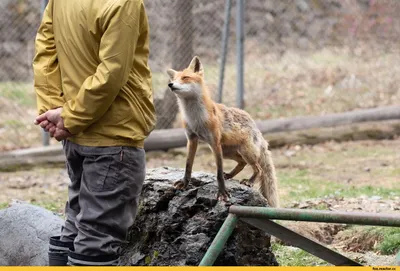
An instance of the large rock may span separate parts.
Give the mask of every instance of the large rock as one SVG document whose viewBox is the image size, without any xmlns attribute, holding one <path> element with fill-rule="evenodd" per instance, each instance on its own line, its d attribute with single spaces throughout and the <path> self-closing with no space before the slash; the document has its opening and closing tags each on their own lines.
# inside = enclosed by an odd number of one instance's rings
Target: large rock
<svg viewBox="0 0 400 271">
<path fill-rule="evenodd" d="M 0 210 L 0 266 L 41 266 L 48 265 L 48 241 L 51 235 L 59 234 L 63 220 L 58 216 L 47 210 L 40 207 L 24 203 L 14 203 L 8 208 Z"/>
<path fill-rule="evenodd" d="M 123 259 L 123 265 L 151 265 L 156 266 L 175 265 L 198 265 L 227 216 L 227 205 L 216 201 L 217 189 L 217 182 L 214 175 L 203 173 L 193 173 L 191 184 L 186 191 L 176 191 L 171 184 L 183 177 L 183 170 L 168 168 L 149 169 L 143 189 L 139 212 L 135 224 L 131 232 L 131 240 Z M 268 266 L 279 265 L 270 249 L 270 237 L 263 232 L 249 226 L 243 222 L 239 222 L 228 242 L 223 252 L 219 257 L 215 265 L 233 266 L 238 265 L 257 265 Z M 235 181 L 226 181 L 227 187 L 232 195 L 232 204 L 252 206 L 266 206 L 266 201 L 249 187 L 242 185 Z"/>
</svg>

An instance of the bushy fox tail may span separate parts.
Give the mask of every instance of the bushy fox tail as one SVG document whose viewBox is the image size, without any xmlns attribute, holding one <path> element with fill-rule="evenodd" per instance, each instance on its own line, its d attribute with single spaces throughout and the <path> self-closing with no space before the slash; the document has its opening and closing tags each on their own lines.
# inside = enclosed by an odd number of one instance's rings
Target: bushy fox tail
<svg viewBox="0 0 400 271">
<path fill-rule="evenodd" d="M 257 190 L 266 198 L 268 202 L 270 207 L 279 207 L 278 187 L 278 183 L 275 171 L 275 167 L 272 160 L 271 153 L 268 149 L 268 144 L 266 140 L 262 143 L 259 163 L 262 171 L 259 178 L 255 182 L 253 187 Z"/>
</svg>

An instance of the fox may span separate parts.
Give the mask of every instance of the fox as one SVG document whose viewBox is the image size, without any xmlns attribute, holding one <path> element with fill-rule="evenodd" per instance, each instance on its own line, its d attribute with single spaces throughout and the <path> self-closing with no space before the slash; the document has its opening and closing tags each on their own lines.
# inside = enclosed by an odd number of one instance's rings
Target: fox
<svg viewBox="0 0 400 271">
<path fill-rule="evenodd" d="M 217 200 L 229 203 L 231 195 L 226 189 L 225 181 L 233 178 L 248 165 L 252 166 L 253 174 L 249 179 L 243 179 L 241 183 L 252 187 L 263 196 L 271 207 L 279 207 L 278 190 L 278 183 L 269 145 L 258 128 L 255 122 L 246 111 L 233 107 L 228 107 L 223 104 L 214 102 L 211 97 L 209 89 L 205 80 L 203 65 L 198 56 L 194 56 L 188 67 L 180 71 L 172 69 L 166 70 L 169 77 L 168 88 L 176 95 L 180 111 L 183 118 L 183 123 L 187 140 L 187 153 L 184 177 L 174 183 L 174 187 L 179 190 L 186 189 L 191 179 L 193 165 L 199 141 L 207 143 L 213 152 L 217 168 L 217 177 L 218 189 Z M 235 160 L 237 164 L 228 174 L 223 171 L 223 159 Z"/>
</svg>

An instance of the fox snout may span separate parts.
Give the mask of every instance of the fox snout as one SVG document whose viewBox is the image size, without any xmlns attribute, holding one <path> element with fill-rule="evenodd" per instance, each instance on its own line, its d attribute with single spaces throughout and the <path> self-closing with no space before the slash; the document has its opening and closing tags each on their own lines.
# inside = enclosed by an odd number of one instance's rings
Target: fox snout
<svg viewBox="0 0 400 271">
<path fill-rule="evenodd" d="M 168 86 L 172 92 L 173 91 L 177 89 L 174 87 L 174 83 L 170 82 L 172 83 L 168 83 Z"/>
</svg>

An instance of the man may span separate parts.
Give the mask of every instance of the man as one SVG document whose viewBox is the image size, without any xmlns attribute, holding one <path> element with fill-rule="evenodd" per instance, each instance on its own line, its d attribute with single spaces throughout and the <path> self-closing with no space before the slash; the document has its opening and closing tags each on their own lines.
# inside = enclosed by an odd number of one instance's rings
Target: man
<svg viewBox="0 0 400 271">
<path fill-rule="evenodd" d="M 65 211 L 66 220 L 60 235 L 50 238 L 49 265 L 117 265 L 129 230 L 133 223 L 136 215 L 140 193 L 145 176 L 145 155 L 143 147 L 145 139 L 155 126 L 155 113 L 151 85 L 151 72 L 148 66 L 149 46 L 149 28 L 143 0 L 50 0 L 46 8 L 35 42 L 36 53 L 33 61 L 34 81 L 39 114 L 35 122 L 57 139 L 63 142 L 69 176 L 71 180 Z"/>
</svg>

